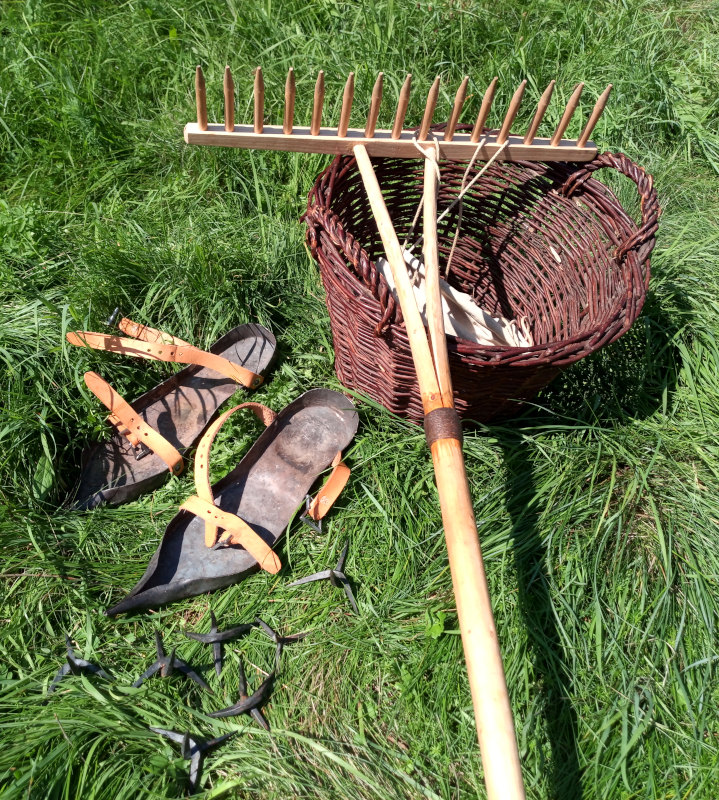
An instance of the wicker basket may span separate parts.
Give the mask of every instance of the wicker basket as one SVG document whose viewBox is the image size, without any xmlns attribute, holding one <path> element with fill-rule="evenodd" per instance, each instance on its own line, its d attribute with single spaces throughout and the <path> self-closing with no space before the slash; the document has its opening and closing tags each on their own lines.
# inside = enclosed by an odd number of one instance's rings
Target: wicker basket
<svg viewBox="0 0 719 800">
<path fill-rule="evenodd" d="M 462 200 L 460 234 L 450 268 L 449 284 L 471 295 L 484 310 L 509 319 L 528 316 L 535 344 L 526 348 L 480 346 L 448 335 L 448 348 L 457 409 L 462 417 L 483 421 L 511 417 L 562 369 L 614 341 L 630 328 L 643 306 L 650 275 L 649 257 L 654 245 L 659 209 L 651 176 L 624 156 L 605 153 L 586 164 L 566 163 L 494 162 Z M 319 264 L 327 298 L 336 355 L 336 372 L 343 385 L 367 394 L 392 411 L 415 420 L 422 419 L 422 408 L 406 332 L 399 308 L 373 262 L 384 252 L 354 158 L 341 155 L 320 175 L 310 193 L 306 215 L 308 245 Z M 422 193 L 423 167 L 421 160 L 374 159 L 375 169 L 400 240 L 408 233 Z M 635 224 L 606 185 L 591 177 L 595 170 L 609 166 L 635 181 L 641 200 L 641 225 Z M 438 207 L 444 209 L 459 194 L 466 163 L 442 162 Z M 458 205 L 439 229 L 440 264 L 445 265 L 457 224 Z"/>
</svg>

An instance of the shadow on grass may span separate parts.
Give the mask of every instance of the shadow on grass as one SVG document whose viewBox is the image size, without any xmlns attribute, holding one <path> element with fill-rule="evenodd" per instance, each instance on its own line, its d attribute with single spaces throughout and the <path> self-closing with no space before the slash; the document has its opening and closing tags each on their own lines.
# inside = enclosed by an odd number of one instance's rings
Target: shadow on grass
<svg viewBox="0 0 719 800">
<path fill-rule="evenodd" d="M 673 314 L 664 307 L 661 300 L 653 293 L 649 294 L 643 311 L 631 329 L 617 341 L 589 357 L 575 364 L 556 378 L 539 396 L 536 402 L 538 407 L 522 416 L 522 423 L 545 422 L 546 411 L 551 414 L 553 423 L 558 422 L 557 417 L 571 417 L 570 422 L 623 422 L 629 419 L 646 419 L 660 409 L 664 414 L 671 411 L 681 360 L 677 345 L 683 326 L 688 322 L 689 308 L 680 293 L 676 292 L 670 301 L 678 313 Z"/>
<path fill-rule="evenodd" d="M 543 705 L 546 715 L 546 728 L 552 755 L 551 796 L 560 800 L 579 800 L 582 796 L 582 784 L 577 745 L 577 718 L 572 704 L 570 680 L 563 659 L 561 645 L 550 594 L 545 548 L 542 543 L 538 522 L 539 510 L 532 504 L 537 492 L 532 472 L 530 449 L 521 434 L 505 428 L 493 430 L 504 456 L 506 505 L 511 521 L 511 539 L 513 544 L 517 577 L 519 606 L 529 640 L 529 656 L 532 660 L 535 684 L 544 692 Z"/>
<path fill-rule="evenodd" d="M 560 637 L 553 609 L 545 547 L 542 542 L 539 518 L 541 509 L 536 506 L 537 488 L 532 469 L 533 450 L 526 437 L 535 426 L 563 424 L 582 426 L 647 418 L 657 412 L 670 414 L 681 361 L 677 346 L 682 329 L 678 319 L 686 322 L 689 311 L 678 294 L 671 298 L 673 307 L 679 310 L 678 318 L 667 311 L 655 295 L 649 295 L 644 311 L 632 329 L 615 343 L 563 373 L 542 393 L 536 406 L 516 420 L 488 427 L 503 452 L 505 472 L 504 494 L 509 515 L 517 576 L 519 605 L 529 639 L 529 653 L 534 669 L 536 686 L 541 687 L 547 735 L 550 743 L 552 768 L 550 779 L 551 797 L 563 800 L 581 800 L 583 789 L 577 742 L 577 719 L 571 698 L 571 678 L 565 666 Z"/>
</svg>

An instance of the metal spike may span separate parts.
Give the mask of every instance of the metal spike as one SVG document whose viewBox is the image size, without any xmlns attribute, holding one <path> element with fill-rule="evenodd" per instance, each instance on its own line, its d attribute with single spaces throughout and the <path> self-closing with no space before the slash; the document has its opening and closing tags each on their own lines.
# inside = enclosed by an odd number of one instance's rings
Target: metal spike
<svg viewBox="0 0 719 800">
<path fill-rule="evenodd" d="M 347 541 L 341 553 L 335 569 L 336 572 L 340 572 L 344 571 L 344 567 L 349 546 L 349 541 Z"/>
<path fill-rule="evenodd" d="M 112 312 L 104 324 L 109 328 L 114 328 L 115 324 L 120 313 L 120 308 L 118 305 Z"/>
<path fill-rule="evenodd" d="M 216 672 L 219 677 L 221 675 L 223 660 L 223 643 L 240 637 L 252 629 L 256 625 L 253 623 L 245 624 L 223 631 L 218 630 L 216 617 L 213 610 L 210 610 L 211 622 L 210 632 L 205 634 L 189 631 L 183 632 L 186 637 L 204 644 L 212 644 L 213 648 L 213 658 Z"/>
<path fill-rule="evenodd" d="M 69 636 L 65 635 L 66 651 L 66 663 L 62 665 L 50 684 L 47 690 L 48 694 L 54 692 L 60 681 L 69 674 L 76 675 L 83 673 L 89 673 L 93 675 L 98 675 L 106 680 L 113 681 L 113 677 L 98 666 L 76 656 Z"/>
<path fill-rule="evenodd" d="M 235 731 L 207 740 L 192 737 L 188 731 L 183 734 L 159 728 L 152 727 L 148 729 L 180 745 L 180 754 L 183 759 L 191 761 L 188 784 L 191 793 L 195 792 L 198 784 L 205 753 L 215 748 L 235 735 Z"/>
<path fill-rule="evenodd" d="M 235 704 L 226 708 L 210 713 L 209 716 L 215 718 L 221 718 L 245 714 L 256 708 L 261 708 L 269 697 L 275 677 L 275 673 L 271 672 L 258 688 L 251 696 L 242 698 Z"/>
<path fill-rule="evenodd" d="M 203 679 L 196 673 L 182 660 L 176 657 L 176 652 L 174 647 L 169 656 L 165 654 L 163 643 L 159 631 L 155 631 L 155 637 L 156 651 L 157 657 L 155 661 L 132 685 L 134 688 L 138 688 L 150 677 L 159 672 L 162 678 L 166 678 L 171 676 L 175 670 L 178 670 L 212 694 L 211 689 Z"/>
<path fill-rule="evenodd" d="M 348 579 L 344 573 L 344 567 L 349 545 L 347 541 L 342 551 L 339 559 L 335 568 L 322 571 L 302 578 L 288 584 L 288 588 L 295 587 L 319 580 L 329 580 L 332 585 L 337 588 L 342 588 L 345 592 L 351 604 L 354 612 L 360 614 Z M 274 633 L 271 628 L 264 623 L 258 617 L 258 621 L 266 630 L 270 636 Z"/>
</svg>

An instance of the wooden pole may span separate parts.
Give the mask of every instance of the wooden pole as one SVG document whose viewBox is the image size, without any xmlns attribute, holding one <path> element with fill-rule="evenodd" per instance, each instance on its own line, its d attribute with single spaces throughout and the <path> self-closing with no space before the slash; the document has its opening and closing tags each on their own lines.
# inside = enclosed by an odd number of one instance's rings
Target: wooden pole
<svg viewBox="0 0 719 800">
<path fill-rule="evenodd" d="M 417 374 L 424 409 L 426 413 L 442 406 L 440 392 L 423 322 L 415 301 L 412 286 L 407 272 L 401 247 L 385 204 L 371 161 L 364 145 L 357 145 L 353 151 L 359 168 L 372 210 L 395 282 L 396 289 L 403 315 L 413 360 Z"/>
<path fill-rule="evenodd" d="M 452 409 L 454 404 L 441 301 L 437 228 L 437 214 L 438 168 L 436 150 L 432 147 L 427 147 L 424 168 L 423 240 L 425 279 L 426 306 L 432 356 L 443 406 Z"/>
<path fill-rule="evenodd" d="M 483 763 L 488 800 L 524 800 L 524 791 L 511 711 L 466 473 L 460 440 L 452 436 L 433 440 L 431 448 L 461 632 L 474 708 L 477 732 Z M 425 416 L 440 408 L 455 414 L 452 404 L 445 406 L 439 390 L 439 384 L 397 237 L 366 149 L 363 145 L 356 145 L 354 153 L 394 278 L 418 378 Z M 424 232 L 425 238 L 432 237 L 432 226 Z M 425 207 L 432 202 L 432 194 L 425 198 Z M 425 172 L 426 186 L 430 183 Z M 436 220 L 436 205 L 433 211 Z"/>
<path fill-rule="evenodd" d="M 488 800 L 524 800 L 525 796 L 516 738 L 499 646 L 460 442 L 452 437 L 436 440 L 431 446 L 432 456 L 442 515 L 460 629 L 468 674 Z"/>
</svg>

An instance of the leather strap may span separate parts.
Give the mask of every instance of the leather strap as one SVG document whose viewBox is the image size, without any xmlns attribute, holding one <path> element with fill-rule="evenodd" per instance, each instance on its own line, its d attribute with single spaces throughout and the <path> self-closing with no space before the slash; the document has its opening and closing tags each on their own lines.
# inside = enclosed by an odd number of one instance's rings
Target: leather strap
<svg viewBox="0 0 719 800">
<path fill-rule="evenodd" d="M 267 428 L 276 418 L 276 413 L 269 408 L 259 403 L 251 402 L 246 402 L 230 409 L 218 417 L 209 427 L 198 443 L 195 456 L 194 467 L 194 477 L 196 490 L 198 497 L 207 502 L 214 503 L 209 474 L 209 465 L 210 449 L 219 430 L 230 415 L 241 409 L 250 409 Z M 212 547 L 216 544 L 219 533 L 217 526 L 207 520 L 205 528 L 205 543 L 207 547 Z"/>
<path fill-rule="evenodd" d="M 277 418 L 275 412 L 259 403 L 249 402 L 234 407 L 225 412 L 212 423 L 199 442 L 195 458 L 194 478 L 197 493 L 186 500 L 179 508 L 189 511 L 205 521 L 205 545 L 211 548 L 216 544 L 220 528 L 225 531 L 220 540 L 224 543 L 241 545 L 256 559 L 261 568 L 273 574 L 277 573 L 282 566 L 278 557 L 267 544 L 246 522 L 236 515 L 222 510 L 215 505 L 209 477 L 209 458 L 211 446 L 220 428 L 229 417 L 238 410 L 246 408 L 252 410 L 267 427 Z"/>
<path fill-rule="evenodd" d="M 196 493 L 182 504 L 181 509 L 188 511 L 205 520 L 205 545 L 211 549 L 217 542 L 242 545 L 258 562 L 262 569 L 274 574 L 282 567 L 278 557 L 262 538 L 243 520 L 236 515 L 221 510 L 215 504 L 209 476 L 209 462 L 211 446 L 224 422 L 239 409 L 250 409 L 267 428 L 277 417 L 276 413 L 260 403 L 246 402 L 227 410 L 210 425 L 198 444 L 195 456 L 194 473 Z M 307 513 L 313 520 L 318 521 L 328 512 L 346 484 L 351 471 L 341 460 L 341 454 L 339 450 L 332 463 L 333 470 L 329 478 L 312 502 Z M 224 529 L 225 533 L 219 536 L 219 529 Z"/>
<path fill-rule="evenodd" d="M 119 432 L 127 437 L 135 448 L 140 444 L 145 445 L 162 459 L 172 474 L 179 475 L 183 471 L 184 463 L 182 455 L 168 440 L 146 423 L 140 414 L 134 410 L 130 404 L 108 383 L 95 372 L 87 372 L 84 376 L 85 383 L 93 394 L 112 412 L 108 420 L 116 426 Z"/>
<path fill-rule="evenodd" d="M 180 506 L 181 510 L 186 510 L 207 521 L 212 519 L 214 525 L 224 528 L 231 543 L 242 545 L 257 561 L 261 568 L 275 575 L 281 568 L 282 564 L 278 557 L 261 537 L 246 523 L 239 517 L 231 513 L 223 511 L 212 503 L 206 501 L 195 495 L 190 497 Z"/>
<path fill-rule="evenodd" d="M 316 522 L 323 518 L 330 509 L 341 493 L 350 476 L 350 470 L 341 459 L 341 452 L 339 450 L 332 463 L 333 470 L 326 482 L 311 502 L 307 510 L 307 515 Z"/>
<path fill-rule="evenodd" d="M 197 365 L 209 368 L 249 388 L 256 388 L 262 384 L 263 380 L 262 376 L 254 373 L 220 356 L 200 349 L 172 337 L 172 343 L 166 344 L 151 339 L 153 335 L 170 336 L 140 325 L 136 330 L 148 339 L 134 339 L 91 332 L 69 332 L 65 337 L 71 345 L 114 352 L 146 359 Z M 128 320 L 127 330 L 135 330 L 136 324 Z"/>
<path fill-rule="evenodd" d="M 128 336 L 137 339 L 148 342 L 153 342 L 163 344 L 170 344 L 190 346 L 190 343 L 169 334 L 131 320 L 123 317 L 117 325 L 120 330 Z"/>
<path fill-rule="evenodd" d="M 458 414 L 454 408 L 441 407 L 433 410 L 424 416 L 424 427 L 426 439 L 429 447 L 437 440 L 451 438 L 455 439 L 461 443 L 463 439 L 460 419 Z"/>
</svg>

